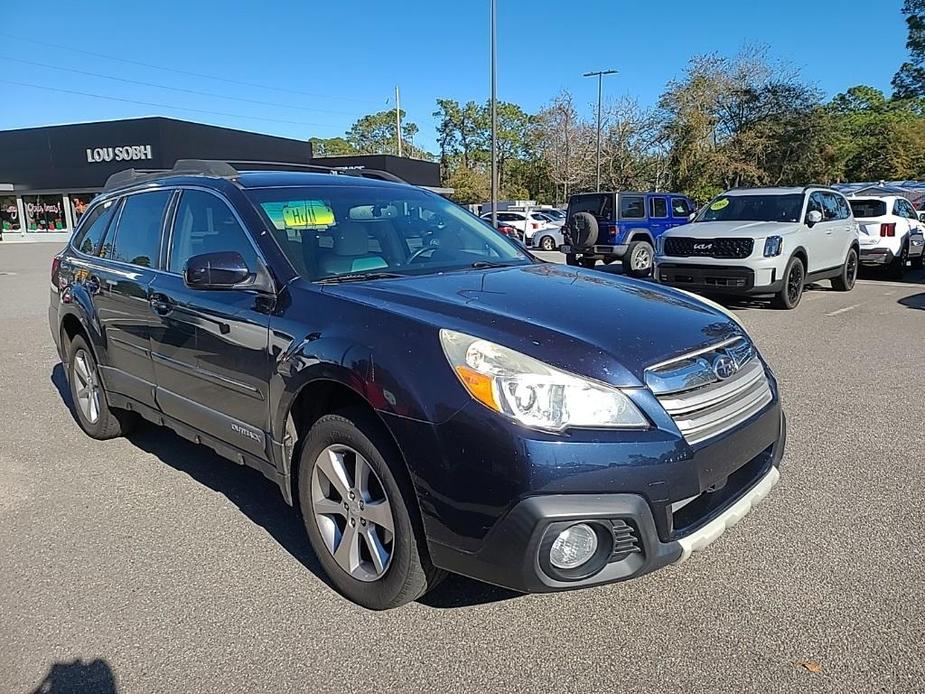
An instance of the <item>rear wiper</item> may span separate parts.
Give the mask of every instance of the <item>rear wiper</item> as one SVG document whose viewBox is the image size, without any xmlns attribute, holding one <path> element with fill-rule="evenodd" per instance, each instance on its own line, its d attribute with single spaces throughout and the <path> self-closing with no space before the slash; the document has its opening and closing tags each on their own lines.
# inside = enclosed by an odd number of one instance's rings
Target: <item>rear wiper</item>
<svg viewBox="0 0 925 694">
<path fill-rule="evenodd" d="M 395 278 L 403 277 L 405 275 L 389 272 L 374 272 L 353 273 L 324 278 L 317 281 L 320 283 L 327 284 L 331 284 L 358 281 L 362 281 Z"/>
</svg>

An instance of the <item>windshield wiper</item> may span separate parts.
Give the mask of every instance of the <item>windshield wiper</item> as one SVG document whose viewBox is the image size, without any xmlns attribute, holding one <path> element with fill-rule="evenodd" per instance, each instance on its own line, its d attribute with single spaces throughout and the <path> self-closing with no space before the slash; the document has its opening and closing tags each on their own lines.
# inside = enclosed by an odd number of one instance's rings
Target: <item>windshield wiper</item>
<svg viewBox="0 0 925 694">
<path fill-rule="evenodd" d="M 405 276 L 400 274 L 382 271 L 373 271 L 369 272 L 354 273 L 335 276 L 321 279 L 316 281 L 323 284 L 331 284 L 358 281 L 362 281 L 382 279 L 397 278 Z"/>
<path fill-rule="evenodd" d="M 485 269 L 507 267 L 511 267 L 521 262 L 519 261 L 508 261 L 504 262 L 492 261 L 483 261 L 476 261 L 470 264 L 470 267 L 476 269 Z"/>
</svg>

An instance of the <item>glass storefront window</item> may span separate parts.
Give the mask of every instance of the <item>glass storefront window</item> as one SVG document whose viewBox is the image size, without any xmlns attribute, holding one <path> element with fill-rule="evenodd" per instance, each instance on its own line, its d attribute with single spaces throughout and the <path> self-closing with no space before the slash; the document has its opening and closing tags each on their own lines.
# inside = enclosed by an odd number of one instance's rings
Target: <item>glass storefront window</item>
<svg viewBox="0 0 925 694">
<path fill-rule="evenodd" d="M 21 230 L 21 225 L 18 212 L 17 201 L 16 196 L 0 196 L 0 234 L 4 231 L 17 231 Z"/>
<path fill-rule="evenodd" d="M 96 197 L 97 193 L 70 193 L 69 197 L 71 205 L 72 217 L 72 223 L 76 229 L 79 220 L 89 206 L 90 202 Z"/>
<path fill-rule="evenodd" d="M 33 195 L 31 196 L 23 196 L 23 205 L 25 210 L 26 228 L 28 232 L 46 232 L 63 231 L 67 228 L 64 210 L 63 195 Z"/>
</svg>

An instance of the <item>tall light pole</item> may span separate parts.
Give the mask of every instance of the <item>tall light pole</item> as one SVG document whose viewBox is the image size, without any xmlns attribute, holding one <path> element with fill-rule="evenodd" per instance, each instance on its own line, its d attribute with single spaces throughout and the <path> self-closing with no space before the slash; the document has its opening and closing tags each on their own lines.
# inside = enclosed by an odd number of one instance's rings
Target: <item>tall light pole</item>
<svg viewBox="0 0 925 694">
<path fill-rule="evenodd" d="M 400 100 L 400 94 L 399 87 L 397 84 L 395 88 L 396 112 L 396 121 L 397 143 L 397 156 L 402 157 L 402 144 L 401 123 Z"/>
<path fill-rule="evenodd" d="M 588 77 L 596 76 L 598 79 L 598 93 L 597 116 L 597 165 L 596 188 L 599 193 L 601 186 L 601 140 L 602 118 L 602 79 L 604 75 L 616 74 L 617 70 L 610 70 L 598 71 L 585 73 L 581 76 Z"/>
<path fill-rule="evenodd" d="M 493 227 L 497 227 L 498 180 L 497 175 L 497 148 L 496 115 L 496 56 L 497 52 L 496 39 L 496 10 L 497 0 L 491 0 L 490 5 L 490 70 L 491 94 L 490 98 L 491 124 L 491 218 Z"/>
</svg>

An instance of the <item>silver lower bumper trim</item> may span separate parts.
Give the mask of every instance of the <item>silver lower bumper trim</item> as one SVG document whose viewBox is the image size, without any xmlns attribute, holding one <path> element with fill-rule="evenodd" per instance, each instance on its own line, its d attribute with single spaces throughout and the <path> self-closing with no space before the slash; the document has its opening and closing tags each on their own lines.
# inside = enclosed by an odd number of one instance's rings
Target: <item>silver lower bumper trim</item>
<svg viewBox="0 0 925 694">
<path fill-rule="evenodd" d="M 727 529 L 732 527 L 751 511 L 751 509 L 763 500 L 779 480 L 780 474 L 776 467 L 772 467 L 768 473 L 764 476 L 727 510 L 708 524 L 686 536 L 677 540 L 682 549 L 682 554 L 674 564 L 679 564 L 683 562 L 695 551 L 701 550 L 716 541 Z"/>
</svg>

